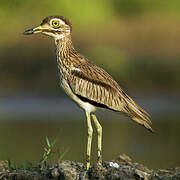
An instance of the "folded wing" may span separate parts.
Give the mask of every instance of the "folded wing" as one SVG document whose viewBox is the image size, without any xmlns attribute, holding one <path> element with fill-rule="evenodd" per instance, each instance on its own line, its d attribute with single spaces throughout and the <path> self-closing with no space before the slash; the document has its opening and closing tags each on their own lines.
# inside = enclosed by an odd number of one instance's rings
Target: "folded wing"
<svg viewBox="0 0 180 180">
<path fill-rule="evenodd" d="M 148 113 L 144 110 L 138 105 L 124 92 L 113 78 L 105 71 L 103 69 L 88 61 L 86 61 L 86 62 L 79 65 L 77 65 L 71 69 L 71 75 L 67 78 L 69 78 L 69 83 L 73 92 L 80 98 L 84 100 L 88 101 L 94 105 L 110 109 L 116 111 L 122 112 L 128 116 L 133 120 L 138 123 L 142 125 L 152 132 L 153 132 L 153 130 L 150 125 L 151 123 Z"/>
</svg>

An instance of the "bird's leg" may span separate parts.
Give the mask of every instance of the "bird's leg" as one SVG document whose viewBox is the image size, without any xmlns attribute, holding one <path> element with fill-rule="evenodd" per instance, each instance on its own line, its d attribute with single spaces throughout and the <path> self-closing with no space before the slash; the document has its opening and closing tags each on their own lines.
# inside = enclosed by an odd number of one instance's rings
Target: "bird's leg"
<svg viewBox="0 0 180 180">
<path fill-rule="evenodd" d="M 95 114 L 90 115 L 92 116 L 93 120 L 97 130 L 98 136 L 98 165 L 101 166 L 102 164 L 102 127 L 98 121 L 95 115 Z"/>
<path fill-rule="evenodd" d="M 91 123 L 91 117 L 89 112 L 86 112 L 87 121 L 88 131 L 88 137 L 87 150 L 86 165 L 86 169 L 88 170 L 90 166 L 90 161 L 91 149 L 91 145 L 92 139 L 93 129 Z"/>
</svg>

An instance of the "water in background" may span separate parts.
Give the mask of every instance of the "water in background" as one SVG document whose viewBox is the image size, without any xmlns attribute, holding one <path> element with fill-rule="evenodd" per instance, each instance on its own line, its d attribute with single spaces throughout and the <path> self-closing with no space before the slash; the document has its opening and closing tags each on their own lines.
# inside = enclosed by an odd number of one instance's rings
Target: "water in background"
<svg viewBox="0 0 180 180">
<path fill-rule="evenodd" d="M 84 112 L 77 107 L 69 100 L 62 98 L 50 98 L 24 97 L 22 98 L 1 98 L 0 103 L 0 159 L 10 159 L 18 163 L 23 162 L 26 160 L 34 162 L 39 160 L 43 153 L 43 149 L 45 146 L 45 137 L 47 136 L 51 139 L 58 137 L 58 141 L 55 148 L 55 151 L 63 152 L 68 148 L 69 150 L 64 159 L 73 160 L 83 162 L 85 161 L 87 136 L 87 132 L 86 121 Z M 180 101 L 176 98 L 164 98 L 151 97 L 147 98 L 134 99 L 147 110 L 152 116 L 153 127 L 157 132 L 157 134 L 151 134 L 144 128 L 139 126 L 120 114 L 106 111 L 97 113 L 98 118 L 103 128 L 103 159 L 109 161 L 124 153 L 131 157 L 135 161 L 143 164 L 151 168 L 161 168 L 179 166 L 180 164 L 179 154 L 180 148 L 180 133 L 179 129 L 180 125 Z M 96 132 L 94 128 L 92 152 L 92 159 L 94 163 L 96 162 L 97 138 Z M 52 162 L 57 161 L 57 154 L 52 154 Z"/>
</svg>

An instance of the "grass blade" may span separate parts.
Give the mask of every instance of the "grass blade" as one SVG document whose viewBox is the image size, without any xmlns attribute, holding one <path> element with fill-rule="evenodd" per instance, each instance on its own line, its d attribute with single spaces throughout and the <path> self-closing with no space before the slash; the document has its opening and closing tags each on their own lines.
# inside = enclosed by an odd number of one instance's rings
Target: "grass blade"
<svg viewBox="0 0 180 180">
<path fill-rule="evenodd" d="M 46 137 L 46 142 L 48 147 L 49 147 L 50 149 L 51 145 L 47 136 Z"/>
<path fill-rule="evenodd" d="M 58 160 L 61 161 L 65 155 L 69 150 L 71 148 L 67 148 L 63 153 L 59 155 Z"/>
</svg>

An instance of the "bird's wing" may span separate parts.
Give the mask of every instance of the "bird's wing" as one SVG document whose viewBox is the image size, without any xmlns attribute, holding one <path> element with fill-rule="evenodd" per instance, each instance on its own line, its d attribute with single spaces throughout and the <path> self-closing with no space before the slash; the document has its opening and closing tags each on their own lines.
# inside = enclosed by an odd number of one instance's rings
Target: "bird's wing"
<svg viewBox="0 0 180 180">
<path fill-rule="evenodd" d="M 123 102 L 121 97 L 121 93 L 118 92 L 122 89 L 120 89 L 119 85 L 114 81 L 110 75 L 101 68 L 89 62 L 87 62 L 75 67 L 71 69 L 71 74 L 69 82 L 72 89 L 75 94 L 84 98 L 85 98 L 90 101 L 96 102 L 97 104 L 106 106 L 106 107 L 114 110 L 121 111 L 120 107 L 123 107 Z"/>
<path fill-rule="evenodd" d="M 149 124 L 151 124 L 148 113 L 144 110 L 131 99 L 121 88 L 117 83 L 106 71 L 92 63 L 88 61 L 85 62 L 72 68 L 71 71 L 71 75 L 67 78 L 69 78 L 69 83 L 72 90 L 78 97 L 85 101 L 87 101 L 95 105 L 117 111 L 123 112 L 133 120 L 144 126 L 150 130 L 151 131 L 153 131 Z"/>
</svg>

